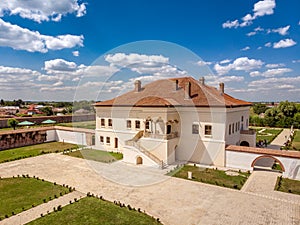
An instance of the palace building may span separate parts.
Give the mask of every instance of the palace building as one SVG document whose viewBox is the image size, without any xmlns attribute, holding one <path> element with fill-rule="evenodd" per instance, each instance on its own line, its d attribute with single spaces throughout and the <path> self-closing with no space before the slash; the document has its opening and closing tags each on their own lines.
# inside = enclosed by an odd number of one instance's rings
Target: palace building
<svg viewBox="0 0 300 225">
<path fill-rule="evenodd" d="M 140 81 L 136 80 L 131 91 L 112 99 L 95 103 L 96 115 L 96 123 L 95 142 L 97 148 L 108 151 L 123 152 L 123 161 L 130 163 L 161 167 L 177 162 L 190 162 L 205 165 L 226 166 L 225 146 L 232 145 L 255 146 L 255 132 L 248 130 L 249 120 L 249 112 L 251 103 L 234 98 L 225 93 L 224 83 L 220 83 L 218 88 L 207 86 L 203 77 L 198 80 L 190 77 L 168 79 L 158 80 L 143 86 Z"/>
</svg>

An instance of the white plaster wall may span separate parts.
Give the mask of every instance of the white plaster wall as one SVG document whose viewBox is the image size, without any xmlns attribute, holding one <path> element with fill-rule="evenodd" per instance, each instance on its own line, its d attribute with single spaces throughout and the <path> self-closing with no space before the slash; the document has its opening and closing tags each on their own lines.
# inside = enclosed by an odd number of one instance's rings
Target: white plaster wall
<svg viewBox="0 0 300 225">
<path fill-rule="evenodd" d="M 249 170 L 253 170 L 253 168 L 251 166 L 252 162 L 258 157 L 262 155 L 258 154 L 248 153 L 242 152 L 230 151 L 226 151 L 225 157 L 225 162 L 226 167 L 231 168 Z"/>
<path fill-rule="evenodd" d="M 56 141 L 63 142 L 63 141 L 65 142 L 82 145 L 87 145 L 86 140 L 86 135 L 85 133 L 77 132 L 68 131 L 60 130 L 56 130 Z"/>
<path fill-rule="evenodd" d="M 59 130 L 55 129 L 57 130 L 48 130 L 47 133 L 47 137 L 46 142 L 52 141 L 65 142 L 75 144 L 83 145 L 87 145 L 86 140 L 86 134 L 82 132 L 75 132 L 71 131 Z"/>
<path fill-rule="evenodd" d="M 243 141 L 247 141 L 249 143 L 249 147 L 256 147 L 256 135 L 252 135 L 242 134 L 240 136 L 240 143 Z"/>
<path fill-rule="evenodd" d="M 233 145 L 239 145 L 240 139 L 240 130 L 247 130 L 249 129 L 248 124 L 249 126 L 249 113 L 250 107 L 239 107 L 237 108 L 227 108 L 227 110 L 226 121 L 224 121 L 226 125 L 225 130 L 225 136 L 226 144 Z M 231 134 L 229 136 L 229 125 L 233 126 L 231 125 L 234 124 L 234 132 L 233 134 L 231 130 Z M 239 130 L 236 131 L 236 125 L 238 122 L 240 123 Z M 242 118 L 243 116 L 243 120 L 242 122 Z M 247 125 L 247 121 L 248 119 L 248 123 Z"/>
<path fill-rule="evenodd" d="M 230 151 L 226 151 L 226 167 L 230 168 L 241 169 L 250 170 L 254 170 L 251 166 L 252 162 L 257 158 L 263 154 L 258 154 L 242 152 Z M 291 158 L 287 157 L 278 157 L 274 156 L 274 158 L 275 158 L 282 163 L 285 169 L 285 172 L 283 173 L 283 177 L 286 177 L 292 179 L 300 180 L 300 159 Z"/>
<path fill-rule="evenodd" d="M 47 130 L 46 133 L 47 134 L 46 138 L 46 142 L 57 141 L 57 139 L 56 130 Z"/>
<path fill-rule="evenodd" d="M 146 138 L 141 138 L 139 141 L 139 142 L 144 149 L 149 151 L 149 152 L 165 162 L 167 162 L 168 158 L 168 154 L 167 156 L 168 150 L 167 152 L 168 148 L 167 140 L 160 139 Z"/>
<path fill-rule="evenodd" d="M 136 164 L 136 161 L 137 157 L 142 157 L 143 161 L 143 165 L 148 166 L 159 168 L 159 165 L 153 161 L 145 155 L 140 152 L 136 149 L 128 146 L 123 148 L 123 161 L 127 163 L 134 164 Z"/>
<path fill-rule="evenodd" d="M 283 157 L 277 157 L 283 164 L 285 167 L 285 172 L 283 173 L 283 177 L 286 177 L 292 179 L 300 180 L 300 159 L 291 158 Z"/>
</svg>

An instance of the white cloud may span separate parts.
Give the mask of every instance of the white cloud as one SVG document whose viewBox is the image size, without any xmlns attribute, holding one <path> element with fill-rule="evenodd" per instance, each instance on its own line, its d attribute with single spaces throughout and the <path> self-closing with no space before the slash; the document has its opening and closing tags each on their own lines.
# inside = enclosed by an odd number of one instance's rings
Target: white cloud
<svg viewBox="0 0 300 225">
<path fill-rule="evenodd" d="M 229 20 L 224 23 L 222 25 L 223 28 L 235 28 L 239 27 L 240 24 L 239 24 L 238 20 L 230 21 Z"/>
<path fill-rule="evenodd" d="M 258 17 L 261 17 L 267 15 L 271 15 L 274 13 L 274 9 L 276 6 L 275 0 L 263 0 L 254 4 L 253 11 L 253 15 L 249 14 L 248 14 L 241 19 L 242 21 L 240 24 L 239 20 L 237 20 L 231 21 L 229 20 L 224 23 L 223 23 L 222 27 L 225 28 L 232 28 L 243 27 L 251 25 L 253 20 L 254 20 Z M 253 34 L 254 33 L 250 34 L 253 35 Z"/>
<path fill-rule="evenodd" d="M 250 71 L 250 76 L 253 77 L 261 76 L 261 73 L 258 71 L 252 71 L 251 73 Z"/>
<path fill-rule="evenodd" d="M 161 77 L 167 78 L 170 77 L 174 77 L 187 76 L 187 72 L 181 70 L 175 66 L 169 64 L 169 58 L 165 57 L 161 55 L 148 55 L 132 53 L 128 54 L 122 53 L 117 53 L 113 54 L 105 55 L 105 60 L 110 63 L 110 66 L 119 68 L 119 67 L 131 69 L 129 70 L 136 72 L 141 75 L 145 76 L 149 76 L 149 75 L 153 76 L 155 80 L 162 79 Z"/>
<path fill-rule="evenodd" d="M 62 86 L 64 83 L 61 81 L 59 81 L 53 84 L 54 87 Z"/>
<path fill-rule="evenodd" d="M 249 36 L 253 36 L 257 34 L 257 32 L 253 31 L 254 32 L 250 32 L 245 35 Z"/>
<path fill-rule="evenodd" d="M 80 53 L 78 52 L 80 51 L 74 51 L 72 52 L 73 56 L 78 57 Z"/>
<path fill-rule="evenodd" d="M 227 59 L 220 61 L 220 64 L 226 64 L 231 62 L 231 60 Z"/>
<path fill-rule="evenodd" d="M 27 29 L 4 21 L 0 17 L 0 46 L 10 47 L 17 50 L 25 50 L 31 52 L 40 52 L 44 53 L 50 50 L 59 50 L 65 48 L 71 48 L 77 46 L 83 46 L 83 36 L 69 35 L 70 34 L 65 35 L 61 35 L 54 37 L 52 36 L 42 35 L 37 31 L 31 31 Z"/>
<path fill-rule="evenodd" d="M 291 62 L 296 63 L 300 63 L 300 59 L 298 60 L 294 60 Z"/>
<path fill-rule="evenodd" d="M 254 14 L 254 19 L 259 16 L 270 15 L 272 15 L 274 13 L 274 9 L 276 6 L 275 0 L 263 0 L 254 4 L 254 10 L 253 8 Z"/>
<path fill-rule="evenodd" d="M 286 66 L 282 63 L 278 63 L 280 64 L 267 64 L 266 67 L 269 68 L 276 68 Z"/>
<path fill-rule="evenodd" d="M 86 13 L 86 3 L 79 4 L 77 0 L 66 0 L 52 1 L 32 0 L 28 0 L 24 1 L 20 0 L 1 0 L 0 5 L 0 16 L 4 16 L 5 14 L 14 15 L 19 15 L 20 17 L 36 21 L 36 22 L 40 23 L 43 21 L 47 21 L 51 20 L 56 22 L 61 20 L 62 16 L 64 16 L 68 14 L 73 13 L 78 17 L 84 16 Z"/>
<path fill-rule="evenodd" d="M 290 27 L 290 25 L 289 25 L 285 27 L 281 27 L 276 29 L 272 29 L 273 34 L 274 33 L 278 33 L 283 36 L 288 34 L 288 31 Z"/>
<path fill-rule="evenodd" d="M 221 66 L 220 64 L 216 64 L 214 67 L 214 68 L 220 76 L 221 75 L 227 74 L 228 72 L 232 70 L 241 71 L 248 71 L 259 68 L 264 64 L 261 60 L 250 59 L 247 57 L 240 57 L 242 58 L 237 58 L 234 62 L 225 66 Z"/>
<path fill-rule="evenodd" d="M 56 71 L 64 72 L 69 71 L 74 71 L 78 68 L 77 67 L 76 63 L 67 61 L 63 59 L 55 59 L 53 60 L 45 61 L 44 64 L 45 65 L 44 68 L 47 72 L 48 73 L 50 73 Z"/>
<path fill-rule="evenodd" d="M 247 46 L 242 49 L 240 50 L 242 51 L 246 51 L 251 49 L 249 48 L 251 47 Z"/>
<path fill-rule="evenodd" d="M 67 48 L 71 48 L 77 46 L 83 46 L 83 39 L 84 39 L 83 35 L 78 36 L 74 35 L 70 35 L 69 34 L 65 35 L 60 35 L 55 37 L 43 35 L 40 37 L 45 40 L 45 44 L 48 49 L 55 50 L 59 50 Z"/>
<path fill-rule="evenodd" d="M 271 47 L 272 45 L 272 43 L 270 42 L 267 43 L 263 46 L 267 47 Z"/>
<path fill-rule="evenodd" d="M 197 62 L 197 65 L 202 66 L 211 65 L 212 63 L 213 62 L 209 62 L 201 60 Z"/>
<path fill-rule="evenodd" d="M 269 87 L 269 89 L 275 89 L 279 86 L 286 85 L 292 85 L 296 84 L 300 82 L 300 76 L 296 77 L 279 77 L 281 78 L 275 77 L 269 78 L 252 81 L 250 82 L 248 86 L 251 87 L 257 88 L 262 87 Z"/>
<path fill-rule="evenodd" d="M 297 44 L 296 42 L 291 39 L 286 39 L 282 40 L 278 41 L 280 42 L 273 43 L 273 48 L 285 48 L 293 46 Z"/>
<path fill-rule="evenodd" d="M 110 63 L 114 65 L 123 67 L 138 64 L 146 64 L 150 66 L 155 64 L 160 63 L 164 64 L 169 62 L 169 58 L 165 57 L 161 55 L 149 55 L 132 53 L 128 54 L 122 53 L 116 53 L 114 54 L 109 54 L 105 56 L 105 60 Z"/>
<path fill-rule="evenodd" d="M 289 72 L 292 72 L 292 70 L 288 68 L 277 68 L 273 69 L 269 69 L 263 72 L 256 71 L 250 72 L 250 76 L 252 77 L 256 77 L 260 76 L 265 77 L 273 77 L 282 75 Z"/>
<path fill-rule="evenodd" d="M 263 73 L 262 72 L 262 76 L 267 77 L 272 77 L 282 75 L 286 73 L 291 72 L 292 70 L 288 68 L 278 68 L 274 69 L 269 69 Z"/>
</svg>

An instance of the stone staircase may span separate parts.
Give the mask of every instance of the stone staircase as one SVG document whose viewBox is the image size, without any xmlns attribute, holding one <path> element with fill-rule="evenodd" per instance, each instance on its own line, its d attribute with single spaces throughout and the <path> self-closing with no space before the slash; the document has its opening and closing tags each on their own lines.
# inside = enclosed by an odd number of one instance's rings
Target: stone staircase
<svg viewBox="0 0 300 225">
<path fill-rule="evenodd" d="M 167 165 L 164 161 L 160 159 L 156 156 L 150 152 L 144 147 L 142 146 L 140 142 L 139 143 L 140 138 L 144 136 L 144 131 L 139 131 L 132 139 L 125 141 L 126 146 L 127 145 L 135 148 L 140 152 L 145 155 L 153 161 L 162 169 L 166 168 L 167 166 Z"/>
</svg>

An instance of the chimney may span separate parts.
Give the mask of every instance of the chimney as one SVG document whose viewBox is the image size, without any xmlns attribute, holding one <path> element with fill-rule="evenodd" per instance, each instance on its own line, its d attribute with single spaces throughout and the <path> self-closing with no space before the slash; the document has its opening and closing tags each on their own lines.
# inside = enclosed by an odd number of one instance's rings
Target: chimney
<svg viewBox="0 0 300 225">
<path fill-rule="evenodd" d="M 140 80 L 136 80 L 134 84 L 135 86 L 135 90 L 134 88 L 135 92 L 140 92 L 141 90 L 141 81 Z"/>
<path fill-rule="evenodd" d="M 179 83 L 177 79 L 175 82 L 175 90 L 176 92 L 179 88 L 179 84 L 177 83 Z"/>
<path fill-rule="evenodd" d="M 221 94 L 224 94 L 224 83 L 219 83 L 219 90 Z"/>
<path fill-rule="evenodd" d="M 206 78 L 203 77 L 199 78 L 199 80 L 200 84 L 205 85 L 205 79 Z"/>
<path fill-rule="evenodd" d="M 191 83 L 189 82 L 188 81 L 185 85 L 185 99 L 190 99 L 191 97 Z"/>
</svg>

